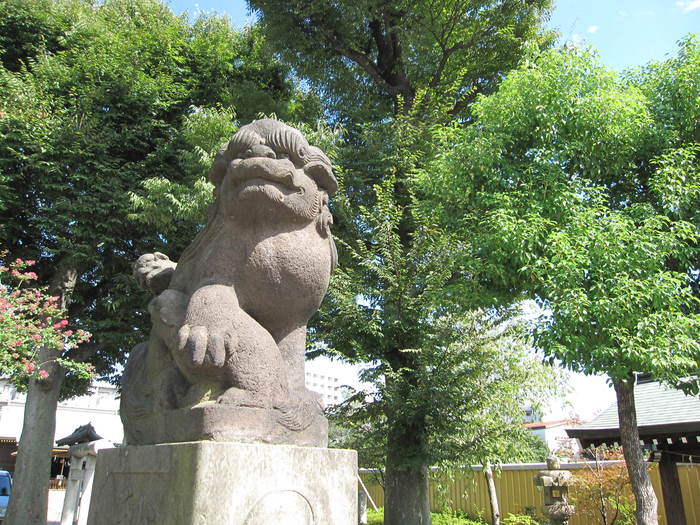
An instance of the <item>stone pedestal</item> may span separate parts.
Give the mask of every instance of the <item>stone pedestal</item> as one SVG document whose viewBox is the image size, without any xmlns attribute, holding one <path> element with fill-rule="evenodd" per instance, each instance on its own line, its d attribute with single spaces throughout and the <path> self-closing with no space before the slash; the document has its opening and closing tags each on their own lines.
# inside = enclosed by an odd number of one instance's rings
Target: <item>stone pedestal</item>
<svg viewBox="0 0 700 525">
<path fill-rule="evenodd" d="M 88 525 L 245 525 L 357 525 L 357 460 L 356 451 L 292 446 L 198 441 L 194 442 L 126 447 L 100 451 L 98 459 Z"/>
</svg>

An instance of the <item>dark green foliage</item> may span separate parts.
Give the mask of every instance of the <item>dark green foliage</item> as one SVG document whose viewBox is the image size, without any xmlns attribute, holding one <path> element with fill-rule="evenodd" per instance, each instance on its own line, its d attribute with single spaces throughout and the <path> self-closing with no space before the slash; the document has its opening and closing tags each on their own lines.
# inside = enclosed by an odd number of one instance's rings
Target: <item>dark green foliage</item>
<svg viewBox="0 0 700 525">
<path fill-rule="evenodd" d="M 294 66 L 297 71 L 323 92 L 326 105 L 336 118 L 354 124 L 377 121 L 396 112 L 408 113 L 415 105 L 425 112 L 436 103 L 448 107 L 453 115 L 462 114 L 477 94 L 492 91 L 504 72 L 517 64 L 524 43 L 536 40 L 543 46 L 552 41 L 554 34 L 541 31 L 540 25 L 547 15 L 551 1 L 500 0 L 494 3 L 481 0 L 442 0 L 437 2 L 379 1 L 358 0 L 334 2 L 326 0 L 250 0 L 249 4 L 259 13 L 266 32 L 284 59 Z"/>
<path fill-rule="evenodd" d="M 234 131 L 233 116 L 247 119 L 271 109 L 286 117 L 297 115 L 296 96 L 313 100 L 296 89 L 285 69 L 268 53 L 261 35 L 254 27 L 236 32 L 225 18 L 205 14 L 190 25 L 156 0 L 110 0 L 97 4 L 70 0 L 3 2 L 1 50 L 5 68 L 0 69 L 0 87 L 4 95 L 0 105 L 0 244 L 9 250 L 9 256 L 38 259 L 37 270 L 55 289 L 63 286 L 66 271 L 78 273 L 74 291 L 68 290 L 70 317 L 94 334 L 94 340 L 84 352 L 92 352 L 100 371 L 107 372 L 141 338 L 148 321 L 144 311 L 146 296 L 137 290 L 130 276 L 132 262 L 142 253 L 155 250 L 168 251 L 175 259 L 196 230 L 196 224 L 172 218 L 168 232 L 128 217 L 133 211 L 131 195 L 146 179 L 158 177 L 190 188 L 203 173 L 192 167 L 201 142 L 211 142 L 211 137 L 193 137 L 192 122 L 198 114 L 218 114 L 228 119 L 228 131 Z M 223 123 L 211 136 L 227 128 Z"/>
</svg>

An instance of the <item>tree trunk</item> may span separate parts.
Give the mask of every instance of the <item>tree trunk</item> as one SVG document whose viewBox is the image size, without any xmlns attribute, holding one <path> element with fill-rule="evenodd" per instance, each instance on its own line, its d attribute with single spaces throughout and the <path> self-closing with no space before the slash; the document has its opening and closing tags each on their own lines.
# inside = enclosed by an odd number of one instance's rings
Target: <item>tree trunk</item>
<svg viewBox="0 0 700 525">
<path fill-rule="evenodd" d="M 632 489 L 635 497 L 636 507 L 636 525 L 658 525 L 657 506 L 657 498 L 653 489 L 641 449 L 637 424 L 634 394 L 634 386 L 635 380 L 633 374 L 626 380 L 614 381 L 614 385 L 617 399 L 620 436 L 624 455 Z"/>
<path fill-rule="evenodd" d="M 56 411 L 61 387 L 65 376 L 63 369 L 51 361 L 40 367 L 49 373 L 49 377 L 44 380 L 30 379 L 28 389 L 24 413 L 22 433 L 20 438 L 12 489 L 8 510 L 4 525 L 46 525 L 47 519 L 48 495 L 52 451 L 55 431 Z M 39 363 L 46 361 L 55 353 L 43 348 L 39 352 Z"/>
<path fill-rule="evenodd" d="M 29 379 L 28 388 L 23 420 L 23 426 L 19 443 L 11 496 L 4 525 L 47 525 L 48 495 L 52 452 L 55 434 L 56 412 L 62 385 L 65 378 L 65 370 L 54 360 L 62 354 L 60 350 L 42 346 L 38 351 L 37 360 L 38 368 L 49 373 L 46 379 Z M 62 309 L 66 308 L 77 281 L 78 271 L 65 258 L 59 262 L 49 289 L 58 296 L 58 304 Z"/>
<path fill-rule="evenodd" d="M 499 503 L 490 462 L 487 462 L 483 467 L 483 471 L 485 476 L 487 485 L 492 517 L 492 525 L 500 525 L 500 514 Z"/>
<path fill-rule="evenodd" d="M 407 457 L 413 452 L 422 450 L 420 436 L 423 432 L 415 432 L 405 429 L 390 429 L 388 439 L 388 450 L 386 463 L 385 482 L 384 525 L 431 525 L 431 521 L 429 497 L 429 470 L 427 465 L 422 464 L 413 457 Z"/>
<path fill-rule="evenodd" d="M 387 462 L 385 478 L 385 492 L 384 525 L 431 525 L 431 519 L 428 492 L 428 466 L 422 466 L 407 468 L 399 468 L 392 466 Z"/>
</svg>

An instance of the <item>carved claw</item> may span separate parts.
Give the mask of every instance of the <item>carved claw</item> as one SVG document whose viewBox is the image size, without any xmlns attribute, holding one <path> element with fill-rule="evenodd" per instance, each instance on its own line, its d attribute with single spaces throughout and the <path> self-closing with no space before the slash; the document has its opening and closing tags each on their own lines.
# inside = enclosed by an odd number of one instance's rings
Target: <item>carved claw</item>
<svg viewBox="0 0 700 525">
<path fill-rule="evenodd" d="M 200 325 L 192 326 L 186 324 L 178 331 L 178 349 L 183 352 L 189 355 L 191 363 L 195 366 L 200 367 L 206 363 L 218 368 L 223 367 L 226 359 L 227 353 L 231 349 L 233 336 L 230 332 L 224 332 L 216 330 L 211 330 L 204 326 Z"/>
</svg>

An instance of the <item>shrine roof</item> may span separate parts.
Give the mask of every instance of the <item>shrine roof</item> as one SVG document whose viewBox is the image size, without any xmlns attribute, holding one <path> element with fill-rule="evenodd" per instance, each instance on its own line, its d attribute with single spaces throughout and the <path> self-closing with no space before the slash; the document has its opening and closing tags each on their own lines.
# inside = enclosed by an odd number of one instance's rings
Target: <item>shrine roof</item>
<svg viewBox="0 0 700 525">
<path fill-rule="evenodd" d="M 700 428 L 700 397 L 688 395 L 679 390 L 667 387 L 656 381 L 641 383 L 635 386 L 635 400 L 638 426 L 640 431 L 640 435 L 661 430 L 667 431 L 673 429 L 685 430 Z M 571 429 L 566 429 L 570 437 L 581 437 L 603 431 L 617 430 L 619 426 L 617 410 L 617 403 L 614 403 L 591 421 Z"/>
</svg>

